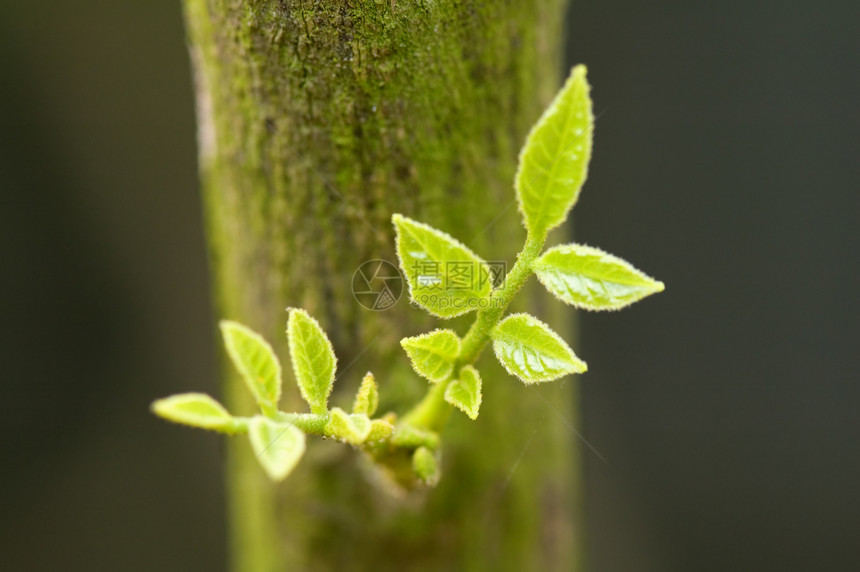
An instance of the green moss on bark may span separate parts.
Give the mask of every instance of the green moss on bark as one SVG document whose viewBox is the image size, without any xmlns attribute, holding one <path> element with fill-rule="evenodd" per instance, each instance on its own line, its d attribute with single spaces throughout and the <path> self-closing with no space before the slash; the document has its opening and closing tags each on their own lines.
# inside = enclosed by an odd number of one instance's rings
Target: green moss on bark
<svg viewBox="0 0 860 572">
<path fill-rule="evenodd" d="M 476 1 L 184 0 L 197 85 L 202 177 L 214 282 L 220 316 L 242 320 L 278 343 L 285 356 L 285 306 L 302 306 L 323 322 L 342 364 L 336 386 L 344 405 L 370 366 L 380 383 L 381 407 L 402 411 L 422 396 L 426 383 L 412 375 L 398 341 L 425 329 L 431 320 L 402 301 L 386 312 L 368 312 L 355 302 L 350 290 L 353 271 L 366 259 L 394 259 L 390 213 L 401 212 L 454 234 L 490 260 L 511 259 L 525 236 L 517 217 L 512 186 L 517 153 L 527 131 L 558 86 L 562 2 L 555 0 Z M 573 569 L 581 549 L 576 517 L 578 482 L 572 437 L 538 397 L 485 361 L 486 395 L 481 417 L 474 423 L 455 415 L 446 434 L 442 481 L 436 490 L 402 499 L 391 498 L 370 483 L 356 453 L 313 442 L 306 460 L 284 486 L 268 484 L 244 441 L 230 444 L 228 466 L 234 568 L 244 570 L 362 570 L 371 562 L 381 570 L 476 570 Z M 566 418 L 572 419 L 572 386 L 540 389 Z M 231 409 L 242 414 L 251 406 L 238 379 L 228 378 L 224 396 Z M 285 406 L 302 408 L 294 384 L 286 380 Z M 514 413 L 523 421 L 514 426 L 508 421 Z M 465 332 L 462 319 L 453 326 Z"/>
</svg>

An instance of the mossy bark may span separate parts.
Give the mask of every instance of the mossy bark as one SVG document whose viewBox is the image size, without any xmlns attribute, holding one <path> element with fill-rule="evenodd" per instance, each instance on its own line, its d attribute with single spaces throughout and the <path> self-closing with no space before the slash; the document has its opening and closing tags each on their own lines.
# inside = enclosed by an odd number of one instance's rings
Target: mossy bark
<svg viewBox="0 0 860 572">
<path fill-rule="evenodd" d="M 302 306 L 319 319 L 333 340 L 340 363 L 333 402 L 345 406 L 365 371 L 372 368 L 380 384 L 382 407 L 401 413 L 423 395 L 427 385 L 410 371 L 398 339 L 427 330 L 433 321 L 403 300 L 387 311 L 369 312 L 352 299 L 352 274 L 364 260 L 394 259 L 390 214 L 400 212 L 452 233 L 488 259 L 510 262 L 525 236 L 517 217 L 512 186 L 517 153 L 527 131 L 558 88 L 560 73 L 560 29 L 564 8 L 561 0 L 462 1 L 184 0 L 198 95 L 200 159 L 214 283 L 219 315 L 244 322 L 267 336 L 286 360 L 284 307 Z M 344 446 L 312 439 L 301 465 L 283 485 L 267 482 L 244 439 L 230 440 L 227 467 L 233 566 L 237 570 L 577 570 L 582 556 L 577 442 L 539 395 L 503 373 L 486 358 L 479 362 L 485 377 L 485 401 L 476 423 L 455 412 L 444 434 L 443 478 L 436 489 L 396 497 L 378 484 L 358 453 Z M 573 383 L 539 389 L 568 421 L 575 415 Z M 239 380 L 229 372 L 224 391 L 227 404 L 236 413 L 250 413 L 253 404 Z M 282 409 L 304 410 L 288 368 Z M 464 333 L 469 317 L 450 324 Z"/>
</svg>

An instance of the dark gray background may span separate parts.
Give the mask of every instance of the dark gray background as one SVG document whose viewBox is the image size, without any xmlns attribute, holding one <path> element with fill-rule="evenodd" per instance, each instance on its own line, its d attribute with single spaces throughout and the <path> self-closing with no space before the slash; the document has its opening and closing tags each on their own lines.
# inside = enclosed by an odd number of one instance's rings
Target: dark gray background
<svg viewBox="0 0 860 572">
<path fill-rule="evenodd" d="M 860 434 L 857 336 L 857 220 L 860 213 L 859 4 L 855 2 L 620 2 L 580 0 L 570 9 L 569 58 L 589 65 L 599 119 L 591 175 L 576 212 L 577 238 L 627 258 L 667 283 L 667 291 L 621 313 L 584 315 L 579 350 L 592 369 L 583 379 L 585 434 L 610 463 L 587 456 L 591 559 L 594 571 L 860 570 Z M 165 425 L 146 412 L 150 399 L 181 389 L 216 391 L 212 326 L 196 181 L 193 103 L 178 2 L 48 0 L 0 7 L 0 301 L 3 383 L 0 401 L 0 567 L 5 569 L 224 570 L 225 541 L 218 437 Z"/>
</svg>

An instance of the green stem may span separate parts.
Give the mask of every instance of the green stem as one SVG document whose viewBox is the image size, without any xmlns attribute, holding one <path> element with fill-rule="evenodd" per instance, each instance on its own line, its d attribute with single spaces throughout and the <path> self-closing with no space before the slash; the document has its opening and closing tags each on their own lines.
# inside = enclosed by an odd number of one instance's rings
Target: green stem
<svg viewBox="0 0 860 572">
<path fill-rule="evenodd" d="M 258 401 L 259 406 L 262 414 L 266 417 L 274 421 L 278 420 L 279 411 L 278 410 L 277 405 L 271 402 L 263 401 Z"/>
<path fill-rule="evenodd" d="M 444 395 L 447 387 L 454 378 L 452 376 L 445 380 L 432 385 L 428 392 L 422 400 L 405 415 L 401 423 L 412 427 L 429 429 L 435 431 L 439 431 L 449 415 L 451 407 L 444 399 Z"/>
<path fill-rule="evenodd" d="M 293 424 L 304 432 L 318 435 L 325 436 L 325 428 L 329 419 L 328 414 L 322 415 L 311 413 L 290 413 L 280 412 L 277 420 Z"/>
<path fill-rule="evenodd" d="M 478 311 L 476 318 L 461 343 L 461 347 L 452 376 L 447 379 L 432 386 L 424 398 L 404 416 L 403 423 L 416 427 L 440 431 L 447 420 L 452 408 L 444 399 L 445 391 L 462 367 L 473 363 L 477 360 L 490 338 L 490 332 L 501 319 L 510 303 L 532 273 L 532 264 L 542 250 L 546 240 L 546 233 L 535 235 L 529 233 L 514 265 L 501 286 L 492 292 L 487 308 Z"/>
</svg>

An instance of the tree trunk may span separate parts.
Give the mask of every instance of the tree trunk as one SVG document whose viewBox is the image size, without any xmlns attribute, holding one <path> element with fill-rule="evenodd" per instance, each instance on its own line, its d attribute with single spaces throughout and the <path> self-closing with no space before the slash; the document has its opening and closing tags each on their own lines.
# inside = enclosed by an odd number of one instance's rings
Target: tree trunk
<svg viewBox="0 0 860 572">
<path fill-rule="evenodd" d="M 391 309 L 373 312 L 358 305 L 351 292 L 352 274 L 364 260 L 395 260 L 390 215 L 398 211 L 453 234 L 488 259 L 511 262 L 524 237 L 515 208 L 512 184 L 518 151 L 528 129 L 560 85 L 560 27 L 565 9 L 561 0 L 461 1 L 439 0 L 184 0 L 198 96 L 200 160 L 214 284 L 219 314 L 245 323 L 266 335 L 286 362 L 285 306 L 301 306 L 318 318 L 331 337 L 340 362 L 333 403 L 347 406 L 364 372 L 372 368 L 380 384 L 381 408 L 402 412 L 419 400 L 428 387 L 411 372 L 398 340 L 428 330 L 434 321 L 403 299 Z M 577 443 L 541 397 L 569 421 L 575 413 L 573 384 L 542 388 L 540 397 L 484 357 L 485 399 L 477 422 L 454 413 L 443 435 L 443 476 L 437 488 L 396 496 L 380 485 L 360 454 L 343 445 L 310 439 L 306 456 L 288 480 L 278 486 L 267 481 L 244 438 L 229 441 L 227 465 L 231 546 L 235 570 L 577 570 L 582 557 Z M 242 383 L 229 372 L 223 397 L 234 414 L 249 414 L 253 404 Z M 283 410 L 304 410 L 287 363 Z M 464 333 L 470 317 L 444 324 Z"/>
</svg>

